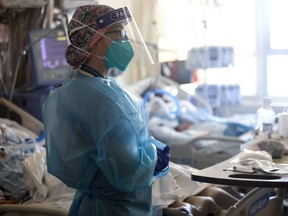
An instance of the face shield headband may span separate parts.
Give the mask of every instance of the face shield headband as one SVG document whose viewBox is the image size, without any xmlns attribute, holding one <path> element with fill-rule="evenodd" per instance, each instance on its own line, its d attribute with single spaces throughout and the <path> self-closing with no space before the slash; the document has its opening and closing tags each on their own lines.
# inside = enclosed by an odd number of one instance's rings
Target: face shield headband
<svg viewBox="0 0 288 216">
<path fill-rule="evenodd" d="M 72 34 L 76 31 L 83 28 L 88 28 L 92 31 L 100 35 L 108 40 L 110 45 L 107 44 L 108 47 L 112 45 L 119 44 L 119 38 L 121 42 L 129 41 L 129 46 L 132 47 L 129 52 L 131 52 L 131 49 L 133 50 L 133 54 L 134 56 L 130 62 L 130 66 L 134 67 L 139 68 L 150 66 L 154 63 L 152 58 L 148 50 L 140 32 L 128 8 L 124 7 L 107 13 L 104 15 L 95 19 L 95 22 L 99 28 L 99 30 L 97 30 L 77 20 L 72 19 L 82 25 L 72 30 L 71 30 L 70 34 Z M 110 33 L 108 37 L 105 33 L 101 32 L 100 29 L 106 28 L 117 23 L 122 24 L 126 33 L 124 39 L 122 37 L 122 31 L 115 31 L 115 34 L 119 34 L 118 38 L 113 37 Z M 85 53 L 92 55 L 105 60 L 105 61 L 109 61 L 109 55 L 101 56 L 93 54 L 72 44 L 71 45 Z M 122 70 L 127 68 L 125 66 Z M 123 46 L 123 43 L 120 45 Z M 127 46 L 127 44 L 124 45 Z"/>
</svg>

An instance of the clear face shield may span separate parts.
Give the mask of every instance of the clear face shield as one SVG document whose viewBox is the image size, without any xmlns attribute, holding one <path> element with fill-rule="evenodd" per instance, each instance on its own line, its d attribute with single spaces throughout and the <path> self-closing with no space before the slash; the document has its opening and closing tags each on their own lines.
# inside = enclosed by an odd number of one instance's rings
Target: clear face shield
<svg viewBox="0 0 288 216">
<path fill-rule="evenodd" d="M 151 66 L 154 62 L 148 50 L 140 32 L 134 19 L 130 11 L 127 7 L 123 7 L 112 11 L 100 17 L 95 20 L 97 25 L 101 29 L 108 28 L 106 32 L 103 34 L 98 31 L 97 32 L 103 36 L 103 40 L 107 43 L 107 51 L 104 57 L 105 63 L 108 68 L 112 68 L 115 67 L 122 71 L 126 69 L 128 65 L 133 67 L 140 68 Z"/>
</svg>

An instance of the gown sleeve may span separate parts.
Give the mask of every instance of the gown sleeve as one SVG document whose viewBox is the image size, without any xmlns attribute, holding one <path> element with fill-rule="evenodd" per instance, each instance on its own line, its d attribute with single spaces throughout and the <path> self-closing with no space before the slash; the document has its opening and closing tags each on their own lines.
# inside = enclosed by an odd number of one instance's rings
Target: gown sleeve
<svg viewBox="0 0 288 216">
<path fill-rule="evenodd" d="M 95 157 L 96 163 L 108 180 L 110 184 L 119 190 L 124 191 L 134 191 L 141 188 L 146 187 L 151 185 L 155 178 L 153 175 L 157 161 L 156 140 L 151 137 L 146 136 L 145 130 L 135 130 L 135 125 L 133 125 L 133 121 L 128 120 L 135 117 L 131 116 L 128 118 L 121 118 L 114 124 L 98 143 L 97 148 L 98 155 Z"/>
</svg>

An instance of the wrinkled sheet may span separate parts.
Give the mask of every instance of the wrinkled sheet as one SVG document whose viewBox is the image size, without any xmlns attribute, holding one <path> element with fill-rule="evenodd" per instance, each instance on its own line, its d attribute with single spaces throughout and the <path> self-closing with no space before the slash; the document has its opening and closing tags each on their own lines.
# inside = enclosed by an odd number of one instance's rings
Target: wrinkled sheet
<svg viewBox="0 0 288 216">
<path fill-rule="evenodd" d="M 177 164 L 170 162 L 170 173 L 164 177 L 155 181 L 152 188 L 153 193 L 152 194 L 153 212 L 153 216 L 162 216 L 162 210 L 167 207 L 174 202 L 183 200 L 188 197 L 197 194 L 206 188 L 211 184 L 196 182 L 191 180 L 191 174 L 198 170 L 190 166 Z"/>
<path fill-rule="evenodd" d="M 69 209 L 76 191 L 76 190 L 68 187 L 56 177 L 52 175 L 47 172 L 46 161 L 46 153 L 45 151 L 33 154 L 24 160 L 23 164 L 24 170 L 24 181 L 27 189 L 32 199 L 24 204 L 37 203 L 41 203 L 46 202 L 44 203 L 60 206 L 65 209 Z"/>
<path fill-rule="evenodd" d="M 37 135 L 31 131 L 20 125 L 17 122 L 6 119 L 0 118 L 0 182 L 0 187 L 1 191 L 4 195 L 6 200 L 10 200 L 15 200 L 15 202 L 19 202 L 27 198 L 28 194 L 24 184 L 23 177 L 23 165 L 22 163 L 27 156 L 34 152 L 36 144 L 30 143 L 26 143 L 28 139 L 29 141 L 37 139 Z M 5 200 L 2 200 L 3 203 Z"/>
</svg>

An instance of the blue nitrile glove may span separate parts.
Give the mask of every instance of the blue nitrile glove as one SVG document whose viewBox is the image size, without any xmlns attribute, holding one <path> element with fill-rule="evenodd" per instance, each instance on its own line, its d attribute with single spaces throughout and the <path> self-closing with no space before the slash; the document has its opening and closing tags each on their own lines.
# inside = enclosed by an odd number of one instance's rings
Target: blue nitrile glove
<svg viewBox="0 0 288 216">
<path fill-rule="evenodd" d="M 164 171 L 168 168 L 169 168 L 170 150 L 169 146 L 165 146 L 164 149 L 157 148 L 157 163 L 154 171 L 154 175 L 158 175 L 157 174 Z"/>
</svg>

